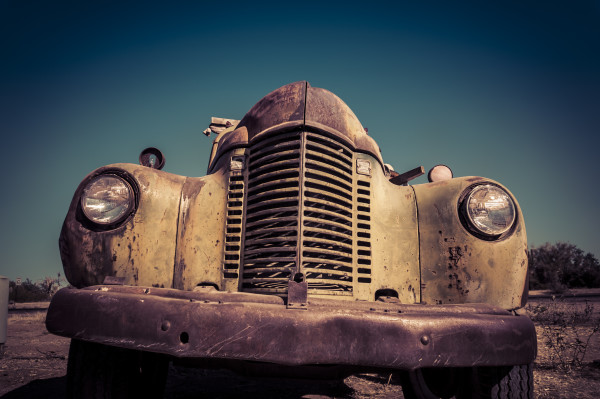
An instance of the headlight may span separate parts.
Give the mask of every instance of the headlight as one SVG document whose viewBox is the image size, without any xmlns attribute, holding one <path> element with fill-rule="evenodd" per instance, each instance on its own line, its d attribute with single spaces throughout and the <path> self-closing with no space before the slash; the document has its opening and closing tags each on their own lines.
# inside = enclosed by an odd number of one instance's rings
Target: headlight
<svg viewBox="0 0 600 399">
<path fill-rule="evenodd" d="M 463 202 L 463 211 L 468 220 L 469 226 L 475 229 L 475 233 L 480 233 L 486 236 L 498 236 L 508 231 L 514 223 L 516 214 L 514 202 L 506 191 L 495 185 L 488 184 L 486 185 L 479 185 L 472 189 Z"/>
<path fill-rule="evenodd" d="M 90 181 L 83 191 L 81 198 L 81 207 L 84 214 L 89 220 L 95 223 L 103 225 L 109 225 L 117 223 L 125 219 L 134 208 L 134 193 L 129 183 L 122 178 L 114 175 L 100 175 Z"/>
</svg>

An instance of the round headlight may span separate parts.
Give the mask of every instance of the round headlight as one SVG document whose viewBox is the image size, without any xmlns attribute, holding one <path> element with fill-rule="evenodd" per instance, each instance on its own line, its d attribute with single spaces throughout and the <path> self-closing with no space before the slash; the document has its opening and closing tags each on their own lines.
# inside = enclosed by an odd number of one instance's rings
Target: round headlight
<svg viewBox="0 0 600 399">
<path fill-rule="evenodd" d="M 81 198 L 81 207 L 86 217 L 92 222 L 103 225 L 108 225 L 120 222 L 126 218 L 134 207 L 134 193 L 129 183 L 120 177 L 113 175 L 100 175 L 89 182 L 83 191 Z"/>
<path fill-rule="evenodd" d="M 470 225 L 476 229 L 476 232 L 489 236 L 498 236 L 508 231 L 512 226 L 515 220 L 515 206 L 511 198 L 506 191 L 494 185 L 484 185 L 476 186 L 468 195 L 465 201 L 465 212 Z"/>
</svg>

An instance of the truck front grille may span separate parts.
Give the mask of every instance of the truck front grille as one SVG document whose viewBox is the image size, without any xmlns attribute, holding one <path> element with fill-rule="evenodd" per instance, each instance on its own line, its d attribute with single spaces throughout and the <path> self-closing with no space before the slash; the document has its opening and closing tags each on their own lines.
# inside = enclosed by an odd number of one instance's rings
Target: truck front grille
<svg viewBox="0 0 600 399">
<path fill-rule="evenodd" d="M 370 272 L 370 265 L 365 265 L 365 248 L 370 246 L 364 232 L 365 220 L 369 205 L 365 203 L 364 187 L 360 187 L 353 174 L 354 155 L 350 148 L 335 138 L 312 132 L 301 132 L 295 131 L 263 138 L 252 143 L 249 156 L 242 273 L 242 290 L 263 293 L 286 293 L 289 278 L 296 272 L 303 273 L 308 283 L 309 292 L 323 294 L 352 295 L 355 276 L 355 265 L 359 266 L 358 273 Z M 365 276 L 357 277 L 358 282 L 367 282 Z"/>
</svg>

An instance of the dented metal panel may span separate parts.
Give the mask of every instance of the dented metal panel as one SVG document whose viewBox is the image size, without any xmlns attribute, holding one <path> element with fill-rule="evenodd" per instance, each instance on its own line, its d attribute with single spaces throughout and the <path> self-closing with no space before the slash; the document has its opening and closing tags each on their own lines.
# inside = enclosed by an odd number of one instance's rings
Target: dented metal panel
<svg viewBox="0 0 600 399">
<path fill-rule="evenodd" d="M 222 285 L 222 274 L 221 270 L 224 242 L 222 231 L 225 224 L 226 210 L 226 198 L 227 194 L 222 173 L 216 173 L 205 177 L 197 178 L 187 178 L 182 188 L 177 231 L 177 245 L 173 278 L 173 288 L 189 290 L 200 284 L 213 284 L 220 289 Z"/>
<path fill-rule="evenodd" d="M 411 187 L 405 186 L 397 186 L 390 183 L 380 168 L 374 167 L 371 181 L 372 201 L 371 223 L 372 245 L 372 280 L 370 286 L 370 300 L 374 299 L 375 293 L 379 290 L 390 289 L 396 292 L 401 303 L 417 303 L 421 301 L 419 286 L 419 253 L 417 212 L 414 193 Z M 372 164 L 376 165 L 371 158 Z"/>
<path fill-rule="evenodd" d="M 461 196 L 467 188 L 474 184 L 487 183 L 492 181 L 479 177 L 464 177 L 440 182 L 414 186 L 419 216 L 420 253 L 422 300 L 430 304 L 464 303 L 473 302 L 486 302 L 509 309 L 524 307 L 528 266 L 525 228 L 522 214 L 518 205 L 515 225 L 509 235 L 501 239 L 487 241 L 476 237 L 467 230 L 459 220 L 459 210 Z"/>
<path fill-rule="evenodd" d="M 77 189 L 62 228 L 60 240 L 61 256 L 66 276 L 69 282 L 76 287 L 82 287 L 102 283 L 106 276 L 124 277 L 126 284 L 152 286 L 171 287 L 173 276 L 173 262 L 175 255 L 177 227 L 181 189 L 186 178 L 138 165 L 126 164 L 114 164 L 96 170 L 86 177 Z M 79 201 L 83 190 L 89 181 L 100 174 L 113 174 L 127 178 L 136 189 L 138 202 L 136 211 L 125 223 L 113 229 L 105 230 L 88 222 L 82 214 Z"/>
<path fill-rule="evenodd" d="M 333 364 L 403 369 L 423 367 L 462 367 L 496 365 L 528 364 L 534 359 L 536 352 L 535 328 L 529 318 L 513 315 L 501 309 L 481 304 L 468 306 L 440 306 L 350 303 L 333 300 L 309 300 L 309 310 L 287 309 L 283 303 L 268 299 L 277 297 L 253 294 L 202 293 L 128 287 L 100 286 L 85 290 L 62 290 L 57 294 L 50 307 L 46 327 L 54 334 L 127 348 L 162 353 L 177 357 L 200 359 L 225 359 L 266 362 L 298 366 L 302 365 Z"/>
</svg>

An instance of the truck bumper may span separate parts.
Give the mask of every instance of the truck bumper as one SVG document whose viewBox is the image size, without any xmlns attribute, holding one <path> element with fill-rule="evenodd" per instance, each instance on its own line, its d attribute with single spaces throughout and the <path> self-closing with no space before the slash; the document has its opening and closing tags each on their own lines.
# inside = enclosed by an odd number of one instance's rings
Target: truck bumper
<svg viewBox="0 0 600 399">
<path fill-rule="evenodd" d="M 309 299 L 307 309 L 287 309 L 281 297 L 246 293 L 180 291 L 171 289 L 103 285 L 79 289 L 62 289 L 52 299 L 46 321 L 48 331 L 61 336 L 137 350 L 161 353 L 178 358 L 239 360 L 265 362 L 294 366 L 309 365 L 342 365 L 383 368 L 412 369 L 423 367 L 460 367 L 529 364 L 535 359 L 537 346 L 534 324 L 526 317 L 513 315 L 503 309 L 483 304 L 451 305 L 407 305 L 377 302 L 355 302 L 325 299 Z"/>
</svg>

